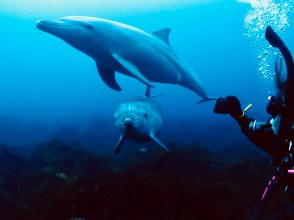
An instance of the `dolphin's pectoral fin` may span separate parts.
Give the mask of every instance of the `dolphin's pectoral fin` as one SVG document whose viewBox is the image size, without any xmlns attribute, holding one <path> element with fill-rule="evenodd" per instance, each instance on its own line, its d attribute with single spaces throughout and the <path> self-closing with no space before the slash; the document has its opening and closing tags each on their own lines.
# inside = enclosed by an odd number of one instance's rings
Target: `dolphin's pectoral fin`
<svg viewBox="0 0 294 220">
<path fill-rule="evenodd" d="M 121 135 L 119 140 L 115 148 L 115 154 L 118 154 L 120 150 L 121 147 L 126 139 L 125 136 Z"/>
<path fill-rule="evenodd" d="M 140 81 L 146 85 L 151 87 L 155 87 L 154 86 L 137 68 L 137 67 L 127 60 L 121 56 L 116 54 L 113 54 L 113 56 L 117 62 L 121 64 L 132 76 Z"/>
<path fill-rule="evenodd" d="M 167 44 L 170 45 L 169 42 L 169 36 L 171 29 L 169 28 L 163 28 L 163 29 L 156 31 L 152 33 L 154 35 L 160 39 Z"/>
<path fill-rule="evenodd" d="M 153 133 L 152 135 L 151 133 L 150 138 L 162 148 L 168 152 L 170 152 L 170 151 L 167 146 L 160 141 Z"/>
<path fill-rule="evenodd" d="M 111 69 L 103 67 L 104 66 L 99 66 L 97 62 L 96 64 L 97 68 L 100 76 L 104 83 L 111 88 L 118 91 L 121 91 L 121 89 L 117 82 L 115 80 L 115 71 Z"/>
</svg>

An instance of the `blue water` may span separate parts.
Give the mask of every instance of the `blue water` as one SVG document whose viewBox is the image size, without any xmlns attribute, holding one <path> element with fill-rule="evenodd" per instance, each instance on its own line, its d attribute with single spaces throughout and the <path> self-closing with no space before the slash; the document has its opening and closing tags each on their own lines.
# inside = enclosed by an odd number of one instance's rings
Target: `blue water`
<svg viewBox="0 0 294 220">
<path fill-rule="evenodd" d="M 0 136 L 0 141 L 15 144 L 49 138 L 61 126 L 72 126 L 80 133 L 85 132 L 95 118 L 102 118 L 101 122 L 96 122 L 97 134 L 108 131 L 107 135 L 101 135 L 102 141 L 107 141 L 109 135 L 118 136 L 113 124 L 113 114 L 118 104 L 131 97 L 144 94 L 145 86 L 136 80 L 119 74 L 115 76 L 123 91 L 117 92 L 107 87 L 99 77 L 94 63 L 90 58 L 53 36 L 38 30 L 34 25 L 37 20 L 45 18 L 55 19 L 69 15 L 86 15 L 106 18 L 135 26 L 145 31 L 150 32 L 166 27 L 171 27 L 170 42 L 172 47 L 195 71 L 208 95 L 215 97 L 234 95 L 240 98 L 243 108 L 249 103 L 254 104 L 247 114 L 265 121 L 268 116 L 265 112 L 265 105 L 267 96 L 274 93 L 273 82 L 270 74 L 265 76 L 259 69 L 261 64 L 271 72 L 273 71 L 273 59 L 269 59 L 265 64 L 260 62 L 260 53 L 267 45 L 264 39 L 255 39 L 257 35 L 263 35 L 262 27 L 256 34 L 253 30 L 257 22 L 250 24 L 244 22 L 250 12 L 261 12 L 262 21 L 278 26 L 280 15 L 268 17 L 262 13 L 263 8 L 257 8 L 250 4 L 236 1 L 206 1 L 194 2 L 148 3 L 136 4 L 131 1 L 125 5 L 113 3 L 96 4 L 90 0 L 87 4 L 62 1 L 49 4 L 32 2 L 18 4 L 11 1 L 2 4 L 0 15 L 1 22 L 0 49 L 1 64 L 0 69 L 0 91 L 2 95 L 0 102 L 0 117 L 3 121 Z M 208 141 L 212 132 L 223 123 L 236 129 L 235 123 L 227 116 L 213 114 L 214 101 L 196 105 L 200 98 L 192 92 L 180 86 L 157 83 L 153 93 L 165 95 L 156 99 L 160 105 L 164 115 L 165 125 L 174 124 L 162 128 L 167 138 L 181 136 L 179 129 L 190 130 L 183 139 L 194 139 L 197 134 Z M 278 32 L 293 52 L 293 40 L 292 13 L 284 13 L 288 20 L 281 25 L 285 28 Z M 23 134 L 31 129 L 39 131 L 37 136 L 33 133 Z M 290 8 L 294 5 L 291 0 L 286 8 Z M 273 54 L 278 51 L 269 51 Z M 273 1 L 260 1 L 265 3 Z"/>
<path fill-rule="evenodd" d="M 93 60 L 59 39 L 36 28 L 36 21 L 40 19 L 55 19 L 70 15 L 80 15 L 100 17 L 125 23 L 149 32 L 167 27 L 171 28 L 170 45 L 195 71 L 208 95 L 213 97 L 238 96 L 244 109 L 250 102 L 254 106 L 245 114 L 259 120 L 266 120 L 270 117 L 265 110 L 267 96 L 275 94 L 274 79 L 274 62 L 279 52 L 269 46 L 264 37 L 265 27 L 270 24 L 282 38 L 290 50 L 294 51 L 293 0 L 201 0 L 193 1 L 169 0 L 155 1 L 115 0 L 102 2 L 93 0 L 25 1 L 0 1 L 0 205 L 0 215 L 2 219 L 76 219 L 85 220 L 140 219 L 144 220 L 165 219 L 175 220 L 182 219 L 251 219 L 252 213 L 262 194 L 263 189 L 273 172 L 269 156 L 257 148 L 242 134 L 238 125 L 230 116 L 213 113 L 215 101 L 196 104 L 201 99 L 194 92 L 180 86 L 156 83 L 153 94 L 165 94 L 154 99 L 162 109 L 164 123 L 157 137 L 172 150 L 168 154 L 153 143 L 141 144 L 126 142 L 119 155 L 114 155 L 114 148 L 120 135 L 114 124 L 113 115 L 119 104 L 135 96 L 142 96 L 145 92 L 145 85 L 132 78 L 116 74 L 117 81 L 122 89 L 121 93 L 112 90 L 103 83 L 98 74 Z M 277 219 L 284 210 L 279 198 L 273 202 L 265 219 Z"/>
</svg>

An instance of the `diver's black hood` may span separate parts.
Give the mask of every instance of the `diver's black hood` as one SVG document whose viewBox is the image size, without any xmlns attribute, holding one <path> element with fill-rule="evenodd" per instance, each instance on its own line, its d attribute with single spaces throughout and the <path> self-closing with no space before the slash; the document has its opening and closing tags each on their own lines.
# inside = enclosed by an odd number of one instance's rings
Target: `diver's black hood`
<svg viewBox="0 0 294 220">
<path fill-rule="evenodd" d="M 281 118 L 280 125 L 279 127 L 275 145 L 277 152 L 278 157 L 283 156 L 281 152 L 288 152 L 288 149 L 282 149 L 285 148 L 285 142 L 290 141 L 294 141 L 294 111 L 293 112 L 294 106 L 294 65 L 292 56 L 289 50 L 282 40 L 274 30 L 269 26 L 266 29 L 265 36 L 267 40 L 271 45 L 271 46 L 275 47 L 279 49 L 285 61 L 287 69 L 287 78 L 285 87 L 284 92 L 284 97 L 281 110 L 279 114 Z"/>
</svg>

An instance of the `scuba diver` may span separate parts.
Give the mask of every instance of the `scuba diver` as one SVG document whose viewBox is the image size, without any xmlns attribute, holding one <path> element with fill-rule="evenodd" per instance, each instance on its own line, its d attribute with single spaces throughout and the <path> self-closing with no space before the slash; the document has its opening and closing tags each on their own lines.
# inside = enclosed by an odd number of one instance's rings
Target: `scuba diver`
<svg viewBox="0 0 294 220">
<path fill-rule="evenodd" d="M 284 219 L 294 219 L 294 149 L 293 145 L 294 139 L 294 65 L 292 56 L 288 48 L 269 25 L 266 29 L 265 36 L 267 40 L 273 47 L 277 47 L 280 51 L 285 61 L 287 70 L 287 78 L 285 82 L 281 82 L 281 75 L 282 63 L 277 60 L 275 65 L 276 77 L 276 86 L 278 91 L 275 97 L 270 95 L 266 109 L 268 113 L 272 116 L 267 122 L 260 122 L 245 115 L 246 110 L 252 106 L 247 106 L 243 111 L 241 108 L 241 104 L 237 97 L 233 96 L 228 96 L 224 98 L 218 98 L 213 111 L 219 114 L 229 114 L 237 121 L 241 128 L 241 130 L 248 138 L 248 139 L 258 147 L 271 155 L 273 159 L 272 163 L 276 168 L 275 174 L 266 187 L 259 204 L 255 211 L 254 219 L 260 219 L 264 213 L 267 204 L 269 200 L 277 191 L 282 189 L 286 191 L 289 196 L 290 206 L 288 212 L 284 217 Z"/>
</svg>

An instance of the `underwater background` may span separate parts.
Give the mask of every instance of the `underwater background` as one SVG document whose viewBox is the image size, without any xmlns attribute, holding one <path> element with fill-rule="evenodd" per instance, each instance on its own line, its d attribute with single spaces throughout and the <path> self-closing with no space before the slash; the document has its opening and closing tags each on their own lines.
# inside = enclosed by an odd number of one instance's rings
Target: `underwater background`
<svg viewBox="0 0 294 220">
<path fill-rule="evenodd" d="M 263 190 L 273 171 L 269 156 L 257 148 L 243 136 L 237 123 L 227 115 L 213 114 L 214 101 L 196 104 L 201 98 L 181 86 L 156 83 L 153 94 L 165 94 L 155 99 L 162 109 L 164 122 L 158 137 L 171 149 L 170 153 L 165 152 L 152 142 L 144 144 L 129 141 L 125 143 L 119 156 L 114 154 L 114 148 L 120 135 L 114 124 L 113 113 L 122 101 L 145 94 L 145 85 L 134 79 L 116 73 L 116 78 L 123 91 L 118 92 L 110 89 L 101 80 L 92 59 L 59 39 L 37 29 L 35 24 L 38 19 L 56 19 L 70 15 L 79 15 L 100 17 L 125 23 L 139 28 L 149 33 L 167 27 L 171 28 L 170 45 L 193 68 L 209 96 L 220 97 L 235 95 L 240 99 L 243 108 L 251 102 L 254 106 L 246 114 L 261 121 L 270 117 L 265 110 L 267 96 L 275 94 L 274 79 L 274 64 L 278 51 L 270 47 L 264 37 L 266 25 L 271 25 L 289 47 L 294 52 L 293 1 L 255 0 L 209 0 L 131 1 L 67 1 L 8 1 L 0 0 L 0 144 L 0 214 L 2 219 L 172 219 L 250 219 Z M 267 219 L 279 219 L 282 210 L 283 195 L 279 195 L 276 202 L 272 202 L 273 210 Z"/>
</svg>

